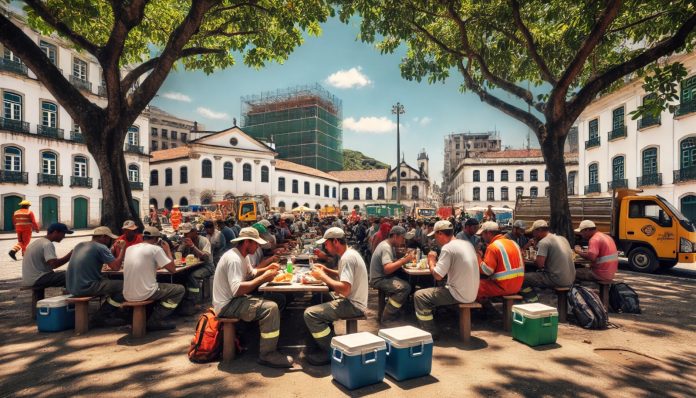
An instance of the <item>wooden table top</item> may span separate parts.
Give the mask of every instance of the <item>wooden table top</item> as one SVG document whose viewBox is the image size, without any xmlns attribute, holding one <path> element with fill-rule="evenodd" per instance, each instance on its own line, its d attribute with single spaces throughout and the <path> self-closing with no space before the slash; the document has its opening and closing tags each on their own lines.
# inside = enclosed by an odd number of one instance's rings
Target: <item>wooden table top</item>
<svg viewBox="0 0 696 398">
<path fill-rule="evenodd" d="M 171 273 L 167 269 L 163 268 L 158 269 L 157 272 L 158 274 L 176 274 L 196 268 L 204 264 L 202 261 L 198 261 L 189 265 L 179 266 L 177 264 L 175 271 Z M 123 275 L 123 268 L 117 271 L 112 271 L 106 264 L 102 269 L 102 273 L 112 275 Z"/>
<path fill-rule="evenodd" d="M 328 286 L 324 284 L 305 284 L 293 282 L 289 284 L 275 284 L 267 282 L 261 285 L 258 290 L 261 292 L 279 292 L 283 293 L 306 292 L 328 292 L 329 290 Z"/>
<path fill-rule="evenodd" d="M 424 269 L 410 268 L 402 267 L 403 271 L 408 274 L 414 276 L 421 276 L 432 275 L 429 269 Z"/>
</svg>

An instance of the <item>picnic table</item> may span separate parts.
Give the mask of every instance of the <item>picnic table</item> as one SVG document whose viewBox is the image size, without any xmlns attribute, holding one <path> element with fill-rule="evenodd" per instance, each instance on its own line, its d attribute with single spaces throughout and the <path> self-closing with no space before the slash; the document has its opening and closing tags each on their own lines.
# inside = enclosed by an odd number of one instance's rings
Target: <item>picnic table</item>
<svg viewBox="0 0 696 398">
<path fill-rule="evenodd" d="M 432 275 L 429 269 L 415 268 L 406 267 L 402 267 L 403 271 L 407 274 L 411 276 L 425 276 Z"/>
<path fill-rule="evenodd" d="M 261 292 L 292 293 L 303 292 L 309 292 L 313 293 L 324 292 L 329 292 L 329 287 L 325 284 L 304 284 L 296 282 L 284 283 L 280 283 L 266 282 L 260 286 L 258 290 Z"/>
<path fill-rule="evenodd" d="M 195 263 L 179 265 L 177 264 L 176 268 L 174 272 L 170 272 L 164 268 L 157 269 L 157 276 L 169 276 L 170 283 L 174 283 L 174 277 L 175 275 L 190 271 L 199 267 L 205 263 L 201 261 L 196 261 Z M 117 271 L 112 270 L 112 269 L 105 265 L 102 270 L 102 273 L 108 277 L 113 276 L 123 276 L 123 268 Z"/>
</svg>

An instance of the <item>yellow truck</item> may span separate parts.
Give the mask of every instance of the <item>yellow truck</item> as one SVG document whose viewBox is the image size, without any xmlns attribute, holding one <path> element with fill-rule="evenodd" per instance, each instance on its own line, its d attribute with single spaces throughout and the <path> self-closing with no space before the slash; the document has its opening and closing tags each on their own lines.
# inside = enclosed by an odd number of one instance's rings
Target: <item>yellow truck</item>
<svg viewBox="0 0 696 398">
<path fill-rule="evenodd" d="M 412 209 L 411 216 L 417 220 L 428 220 L 437 217 L 437 213 L 435 208 L 427 207 L 413 207 Z"/>
<path fill-rule="evenodd" d="M 651 273 L 662 267 L 672 267 L 678 263 L 694 263 L 696 259 L 696 227 L 678 210 L 664 198 L 658 195 L 640 195 L 640 190 L 621 189 L 614 192 L 612 197 L 569 197 L 571 221 L 575 229 L 583 219 L 593 220 L 599 230 L 610 235 L 616 243 L 618 250 L 623 252 L 628 258 L 630 268 L 635 271 Z M 534 220 L 541 219 L 549 220 L 550 214 L 549 197 L 518 197 L 515 208 L 514 219 L 526 221 L 529 226 Z"/>
<path fill-rule="evenodd" d="M 242 222 L 252 224 L 261 220 L 267 215 L 267 209 L 269 209 L 269 198 L 265 195 L 251 195 L 247 196 L 238 196 L 214 203 L 217 207 L 218 211 L 222 211 L 225 219 L 231 216 L 236 219 L 237 222 Z"/>
</svg>

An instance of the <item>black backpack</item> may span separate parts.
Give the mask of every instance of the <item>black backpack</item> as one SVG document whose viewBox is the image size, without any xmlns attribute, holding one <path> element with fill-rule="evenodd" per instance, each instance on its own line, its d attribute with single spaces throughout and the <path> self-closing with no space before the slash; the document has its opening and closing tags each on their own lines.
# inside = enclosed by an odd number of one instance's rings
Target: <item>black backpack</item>
<svg viewBox="0 0 696 398">
<path fill-rule="evenodd" d="M 588 329 L 606 329 L 608 326 L 608 315 L 607 311 L 602 304 L 601 300 L 597 294 L 593 291 L 581 286 L 573 286 L 568 293 L 568 303 L 577 323 L 582 327 Z"/>
<path fill-rule="evenodd" d="M 620 313 L 640 314 L 641 312 L 638 296 L 634 289 L 624 283 L 611 284 L 609 295 L 609 304 L 613 312 Z"/>
</svg>

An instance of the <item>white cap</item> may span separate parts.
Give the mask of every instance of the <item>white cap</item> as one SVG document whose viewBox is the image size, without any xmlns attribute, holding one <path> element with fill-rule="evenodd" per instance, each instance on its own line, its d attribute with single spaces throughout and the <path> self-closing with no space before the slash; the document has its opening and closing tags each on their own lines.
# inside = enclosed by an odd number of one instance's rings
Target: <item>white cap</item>
<svg viewBox="0 0 696 398">
<path fill-rule="evenodd" d="M 244 240 L 253 240 L 259 244 L 263 245 L 268 242 L 262 239 L 261 239 L 258 231 L 254 228 L 250 227 L 246 227 L 241 229 L 238 237 L 230 241 L 237 242 Z"/>
<path fill-rule="evenodd" d="M 267 228 L 271 226 L 272 225 L 270 221 L 266 219 L 264 219 L 258 222 L 258 223 L 262 225 Z"/>
<path fill-rule="evenodd" d="M 426 236 L 433 236 L 436 232 L 444 230 L 450 230 L 454 229 L 450 221 L 446 220 L 442 220 L 436 222 L 433 228 L 433 231 Z"/>
<path fill-rule="evenodd" d="M 544 220 L 535 220 L 533 224 L 526 232 L 530 233 L 537 229 L 542 228 L 548 228 L 548 223 Z"/>
<path fill-rule="evenodd" d="M 123 229 L 133 230 L 137 229 L 137 227 L 136 223 L 132 220 L 127 220 L 123 223 L 122 228 Z"/>
<path fill-rule="evenodd" d="M 495 222 L 491 221 L 487 221 L 482 224 L 480 228 L 476 233 L 478 235 L 485 231 L 491 231 L 498 232 L 499 230 L 499 225 Z"/>
<path fill-rule="evenodd" d="M 328 240 L 331 239 L 341 239 L 345 238 L 345 233 L 342 228 L 337 227 L 334 227 L 327 229 L 322 238 L 316 241 L 315 243 L 318 244 L 322 244 Z"/>
<path fill-rule="evenodd" d="M 109 227 L 104 226 L 100 226 L 100 227 L 95 228 L 92 234 L 94 236 L 100 236 L 104 235 L 108 236 L 113 239 L 117 239 L 118 237 L 117 235 L 113 234 Z"/>
<path fill-rule="evenodd" d="M 582 220 L 578 228 L 576 229 L 575 230 L 576 233 L 580 233 L 581 232 L 585 229 L 596 228 L 596 226 L 594 222 L 590 220 Z"/>
</svg>

